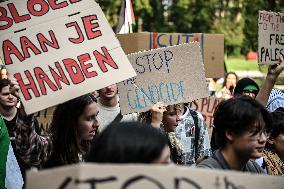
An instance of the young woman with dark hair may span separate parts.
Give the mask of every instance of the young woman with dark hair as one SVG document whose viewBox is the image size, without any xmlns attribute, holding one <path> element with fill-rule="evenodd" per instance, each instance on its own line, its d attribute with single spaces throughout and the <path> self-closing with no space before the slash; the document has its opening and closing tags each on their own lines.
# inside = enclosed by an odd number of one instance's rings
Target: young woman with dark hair
<svg viewBox="0 0 284 189">
<path fill-rule="evenodd" d="M 41 168 L 47 168 L 70 164 L 77 163 L 83 160 L 82 158 L 89 150 L 91 141 L 97 133 L 98 126 L 97 117 L 98 112 L 96 100 L 92 94 L 87 94 L 58 105 L 54 113 L 51 127 L 46 136 L 41 136 L 36 133 L 34 129 L 33 124 L 35 118 L 33 115 L 29 116 L 25 116 L 21 114 L 17 121 L 16 138 L 16 143 L 17 151 L 25 162 L 31 165 L 37 166 Z"/>
<path fill-rule="evenodd" d="M 223 87 L 220 91 L 216 93 L 216 96 L 217 98 L 228 99 L 232 97 L 233 97 L 233 93 L 234 89 L 235 88 L 238 81 L 239 80 L 237 74 L 234 72 L 228 72 L 225 76 L 224 78 Z"/>
<path fill-rule="evenodd" d="M 166 137 L 157 129 L 150 126 L 146 124 L 142 124 L 138 122 L 124 122 L 122 123 L 115 123 L 110 125 L 104 130 L 100 134 L 95 140 L 92 148 L 89 154 L 86 159 L 88 162 L 109 163 L 170 163 L 170 153 Z"/>
</svg>

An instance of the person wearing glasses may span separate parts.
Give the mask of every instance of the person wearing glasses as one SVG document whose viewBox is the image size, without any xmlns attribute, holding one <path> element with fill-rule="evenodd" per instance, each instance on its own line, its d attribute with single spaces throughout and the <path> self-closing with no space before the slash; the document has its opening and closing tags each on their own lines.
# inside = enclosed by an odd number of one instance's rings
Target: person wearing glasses
<svg viewBox="0 0 284 189">
<path fill-rule="evenodd" d="M 269 112 L 257 101 L 255 99 L 248 96 L 240 96 L 222 102 L 218 105 L 214 115 L 215 139 L 219 148 L 214 152 L 212 156 L 198 164 L 197 167 L 216 169 L 232 170 L 257 173 L 264 173 L 260 166 L 252 159 L 255 159 L 261 157 L 267 140 L 269 136 L 271 127 L 271 118 Z"/>
</svg>

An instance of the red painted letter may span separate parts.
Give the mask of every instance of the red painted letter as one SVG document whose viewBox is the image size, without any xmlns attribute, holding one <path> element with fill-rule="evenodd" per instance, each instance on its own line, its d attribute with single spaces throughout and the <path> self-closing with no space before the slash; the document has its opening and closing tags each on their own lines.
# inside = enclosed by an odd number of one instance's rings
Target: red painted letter
<svg viewBox="0 0 284 189">
<path fill-rule="evenodd" d="M 28 71 L 30 70 L 25 70 L 24 72 L 26 76 L 26 77 L 29 81 L 29 83 L 28 84 L 24 84 L 20 73 L 18 73 L 14 74 L 14 76 L 17 80 L 19 84 L 19 86 L 23 95 L 25 99 L 26 100 L 30 100 L 32 98 L 28 90 L 32 90 L 32 91 L 36 97 L 39 97 L 40 95 L 34 80 L 30 72 Z"/>
<path fill-rule="evenodd" d="M 97 20 L 97 16 L 96 15 L 92 15 L 90 16 L 82 17 L 82 19 L 84 26 L 87 37 L 89 40 L 92 39 L 96 38 L 102 35 L 101 31 L 99 30 L 93 30 L 99 27 L 99 24 L 97 22 L 93 23 L 92 22 L 92 21 Z"/>
<path fill-rule="evenodd" d="M 56 86 L 54 84 L 49 78 L 47 74 L 42 70 L 43 69 L 39 67 L 35 67 L 34 70 L 35 75 L 39 86 L 41 91 L 42 96 L 43 95 L 47 95 L 45 84 L 45 83 L 49 86 L 52 91 L 56 91 L 58 90 Z"/>
<path fill-rule="evenodd" d="M 47 52 L 48 50 L 46 46 L 47 45 L 48 45 L 56 49 L 60 49 L 59 48 L 58 42 L 55 36 L 53 31 L 51 30 L 50 29 L 49 34 L 51 38 L 51 41 L 47 40 L 45 36 L 41 33 L 37 34 L 37 38 L 40 44 L 41 48 L 43 52 Z"/>
<path fill-rule="evenodd" d="M 105 48 L 107 47 L 102 47 L 101 49 L 103 50 L 103 54 L 99 53 L 101 52 L 95 51 L 93 53 L 96 58 L 98 64 L 100 68 L 103 72 L 107 72 L 109 70 L 107 69 L 105 64 L 107 64 L 113 68 L 116 69 L 118 69 L 118 66 L 117 65 L 112 58 L 108 52 L 109 51 Z"/>
<path fill-rule="evenodd" d="M 31 15 L 32 14 L 33 16 L 37 16 L 37 17 L 41 16 L 45 14 L 49 11 L 49 6 L 47 2 L 43 0 L 28 0 L 27 5 L 27 7 Z M 34 6 L 37 4 L 39 4 L 41 8 L 39 9 L 41 10 L 36 10 Z"/>
<path fill-rule="evenodd" d="M 4 30 L 10 28 L 13 24 L 13 19 L 9 17 L 7 17 L 7 10 L 5 8 L 1 7 L 0 8 L 0 14 L 1 12 L 0 20 L 1 24 L 0 26 L 0 30 Z M 3 25 L 3 22 L 7 22 L 7 24 Z"/>
<path fill-rule="evenodd" d="M 77 22 L 73 22 L 65 24 L 67 28 L 74 26 L 77 32 L 78 36 L 77 38 L 68 38 L 70 42 L 75 43 L 75 44 L 82 43 L 84 41 L 84 37 L 79 25 L 78 24 Z"/>
<path fill-rule="evenodd" d="M 70 2 L 71 4 L 76 3 L 82 1 L 80 0 L 70 0 Z"/>
<path fill-rule="evenodd" d="M 85 79 L 83 73 L 81 71 L 80 67 L 75 60 L 68 58 L 66 59 L 64 59 L 63 62 L 67 71 L 68 72 L 71 79 L 74 84 L 78 84 L 84 81 Z"/>
<path fill-rule="evenodd" d="M 23 54 L 25 58 L 29 58 L 30 57 L 30 53 L 29 53 L 28 49 L 31 49 L 35 55 L 40 54 L 41 54 L 40 50 L 25 36 L 21 36 L 23 37 L 20 37 L 21 46 Z"/>
<path fill-rule="evenodd" d="M 21 54 L 17 48 L 11 41 L 7 40 L 6 40 L 4 41 L 3 42 L 2 46 L 4 57 L 4 61 L 5 65 L 8 65 L 13 63 L 11 57 L 12 54 L 16 56 L 20 62 L 24 61 L 25 59 L 22 54 Z"/>
<path fill-rule="evenodd" d="M 51 8 L 54 10 L 56 9 L 60 9 L 65 7 L 69 5 L 68 4 L 66 1 L 60 3 L 56 3 L 57 0 L 48 0 Z"/>
<path fill-rule="evenodd" d="M 90 55 L 88 54 L 84 54 L 79 56 L 78 55 L 78 59 L 79 61 L 84 74 L 85 74 L 86 78 L 89 78 L 97 76 L 97 72 L 95 71 L 88 72 L 88 69 L 94 66 L 91 63 L 85 64 L 85 62 L 91 60 Z"/>
<path fill-rule="evenodd" d="M 57 73 L 56 72 L 54 69 L 49 66 L 50 71 L 55 81 L 58 88 L 61 89 L 62 89 L 61 81 L 62 82 L 66 84 L 66 85 L 70 85 L 70 84 L 67 78 L 64 73 L 64 71 L 63 71 L 61 66 L 60 66 L 59 62 L 55 62 L 56 69 L 59 71 L 59 74 Z"/>
<path fill-rule="evenodd" d="M 16 24 L 17 23 L 23 22 L 32 18 L 29 16 L 31 15 L 27 14 L 20 16 L 16 8 L 15 9 L 15 5 L 12 3 L 11 3 L 7 4 L 7 5 L 13 18 Z"/>
</svg>

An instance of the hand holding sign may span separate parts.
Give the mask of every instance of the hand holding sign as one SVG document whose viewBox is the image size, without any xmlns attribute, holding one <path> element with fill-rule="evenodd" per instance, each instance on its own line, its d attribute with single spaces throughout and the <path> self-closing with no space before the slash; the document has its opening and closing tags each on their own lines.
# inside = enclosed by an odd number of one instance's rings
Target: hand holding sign
<svg viewBox="0 0 284 189">
<path fill-rule="evenodd" d="M 9 78 L 8 78 L 10 82 L 10 90 L 13 95 L 18 99 L 19 99 L 20 93 L 20 89 L 19 85 L 17 81 L 13 76 L 9 76 Z"/>
<path fill-rule="evenodd" d="M 282 71 L 283 71 L 284 67 L 284 56 L 280 55 L 279 58 L 279 64 L 271 65 L 269 66 L 267 76 L 269 78 L 272 80 L 276 80 Z"/>
<path fill-rule="evenodd" d="M 160 128 L 160 124 L 162 123 L 163 115 L 163 114 L 166 110 L 166 105 L 162 102 L 157 102 L 151 109 L 152 116 L 152 120 L 151 125 L 156 128 Z"/>
</svg>

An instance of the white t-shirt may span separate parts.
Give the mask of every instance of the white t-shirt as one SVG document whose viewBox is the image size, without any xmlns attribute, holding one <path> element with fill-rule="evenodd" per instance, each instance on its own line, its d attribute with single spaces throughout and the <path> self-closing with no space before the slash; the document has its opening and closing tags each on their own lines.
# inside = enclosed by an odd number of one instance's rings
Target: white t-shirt
<svg viewBox="0 0 284 189">
<path fill-rule="evenodd" d="M 114 107 L 107 107 L 101 104 L 99 100 L 98 101 L 97 105 L 98 103 L 99 115 L 98 113 L 99 130 L 101 131 L 107 127 L 117 116 L 120 112 L 120 108 L 119 103 Z M 138 114 L 135 113 L 131 114 L 123 115 L 121 122 L 133 121 L 137 121 L 137 115 Z"/>
</svg>

